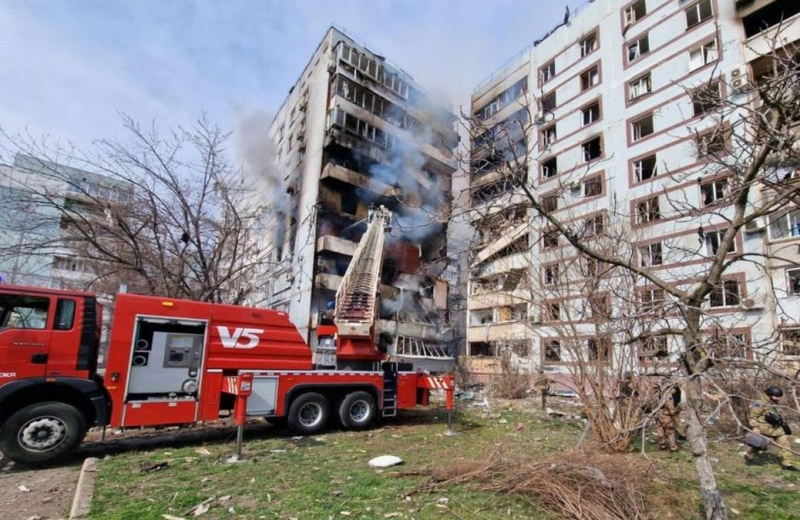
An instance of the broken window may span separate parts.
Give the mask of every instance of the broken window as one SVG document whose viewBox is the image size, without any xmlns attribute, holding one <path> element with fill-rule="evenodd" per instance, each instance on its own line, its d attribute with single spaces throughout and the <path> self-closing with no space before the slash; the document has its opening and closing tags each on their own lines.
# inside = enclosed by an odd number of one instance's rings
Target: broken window
<svg viewBox="0 0 800 520">
<path fill-rule="evenodd" d="M 551 248 L 558 247 L 559 243 L 559 232 L 556 230 L 549 230 L 542 233 L 542 240 L 543 248 Z"/>
<path fill-rule="evenodd" d="M 709 295 L 710 307 L 722 307 L 739 305 L 741 301 L 740 292 L 740 284 L 738 280 L 726 280 L 722 282 L 722 286 L 715 287 Z"/>
<path fill-rule="evenodd" d="M 545 352 L 544 359 L 548 362 L 559 362 L 562 360 L 561 349 L 561 341 L 556 339 L 544 339 Z"/>
<path fill-rule="evenodd" d="M 552 157 L 542 163 L 542 178 L 547 179 L 557 176 L 557 157 Z"/>
<path fill-rule="evenodd" d="M 650 51 L 649 44 L 649 39 L 648 34 L 645 34 L 637 40 L 631 44 L 628 45 L 628 61 L 632 62 L 638 59 L 645 54 Z"/>
<path fill-rule="evenodd" d="M 639 340 L 639 358 L 640 362 L 645 362 L 652 361 L 656 359 L 663 359 L 668 358 L 669 354 L 668 345 L 668 339 L 666 335 L 654 335 L 643 338 Z"/>
<path fill-rule="evenodd" d="M 541 206 L 544 211 L 549 212 L 555 212 L 558 208 L 558 195 L 548 195 L 541 198 Z"/>
<path fill-rule="evenodd" d="M 640 0 L 625 8 L 624 14 L 625 20 L 625 25 L 628 26 L 633 24 L 637 21 L 644 17 L 647 13 L 645 0 Z"/>
<path fill-rule="evenodd" d="M 601 175 L 597 175 L 588 178 L 583 181 L 583 192 L 585 197 L 591 197 L 595 196 L 602 195 L 603 191 L 603 181 Z"/>
<path fill-rule="evenodd" d="M 706 250 L 707 256 L 712 256 L 716 255 L 727 229 L 721 229 L 704 233 L 703 240 Z M 736 252 L 736 245 L 735 240 L 731 245 L 730 251 L 728 253 Z"/>
<path fill-rule="evenodd" d="M 659 204 L 658 195 L 637 204 L 637 211 L 638 223 L 643 224 L 653 222 L 661 219 Z"/>
<path fill-rule="evenodd" d="M 651 73 L 648 73 L 640 77 L 629 83 L 629 99 L 634 100 L 644 95 L 652 92 L 652 84 Z"/>
<path fill-rule="evenodd" d="M 702 157 L 719 155 L 725 153 L 727 148 L 726 132 L 718 128 L 701 136 L 700 135 L 697 141 L 697 152 L 698 158 Z"/>
<path fill-rule="evenodd" d="M 584 108 L 582 112 L 583 118 L 583 125 L 586 126 L 595 122 L 600 118 L 600 106 L 599 102 L 596 102 Z"/>
<path fill-rule="evenodd" d="M 543 321 L 560 321 L 561 317 L 561 304 L 556 302 L 545 303 L 544 312 L 544 317 Z"/>
<path fill-rule="evenodd" d="M 685 10 L 687 25 L 687 30 L 712 17 L 713 15 L 711 0 L 702 0 Z"/>
<path fill-rule="evenodd" d="M 492 357 L 496 357 L 496 352 L 494 347 L 491 343 L 485 342 L 473 342 L 469 344 L 469 355 L 471 356 Z"/>
<path fill-rule="evenodd" d="M 728 178 L 722 178 L 701 185 L 701 190 L 704 207 L 718 203 L 726 197 L 728 186 Z"/>
<path fill-rule="evenodd" d="M 551 286 L 556 284 L 559 282 L 560 274 L 560 266 L 557 264 L 553 264 L 545 266 L 544 271 L 544 285 Z"/>
<path fill-rule="evenodd" d="M 664 264 L 663 263 L 663 255 L 661 242 L 654 242 L 656 243 L 649 244 L 640 248 L 641 265 L 644 267 L 650 267 Z"/>
<path fill-rule="evenodd" d="M 600 158 L 602 155 L 601 137 L 596 137 L 582 144 L 583 159 L 587 162 L 596 159 Z"/>
<path fill-rule="evenodd" d="M 719 82 L 716 82 L 699 89 L 692 93 L 693 112 L 694 116 L 699 116 L 712 110 L 717 107 L 720 101 L 720 86 Z"/>
<path fill-rule="evenodd" d="M 551 112 L 555 109 L 557 105 L 556 96 L 556 92 L 555 90 L 541 98 L 541 110 L 544 112 Z"/>
<path fill-rule="evenodd" d="M 598 66 L 595 66 L 581 74 L 581 90 L 584 91 L 596 85 L 599 81 L 599 70 Z"/>
<path fill-rule="evenodd" d="M 790 18 L 800 13 L 800 2 L 794 1 L 782 1 L 778 0 L 770 3 L 748 15 L 743 18 L 743 23 L 746 37 L 750 38 L 771 27 L 773 27 Z"/>
<path fill-rule="evenodd" d="M 640 291 L 640 308 L 643 313 L 655 313 L 661 310 L 665 302 L 665 293 L 663 289 L 652 289 L 648 290 L 644 290 Z"/>
<path fill-rule="evenodd" d="M 608 296 L 603 295 L 601 296 L 593 296 L 588 299 L 589 305 L 590 317 L 596 320 L 606 320 L 610 318 L 611 314 L 610 300 Z"/>
<path fill-rule="evenodd" d="M 581 40 L 580 45 L 581 57 L 584 57 L 593 52 L 597 47 L 597 37 L 596 33 L 593 33 Z"/>
<path fill-rule="evenodd" d="M 546 128 L 541 131 L 542 142 L 545 147 L 547 147 L 557 139 L 556 129 L 556 125 L 554 124 Z"/>
<path fill-rule="evenodd" d="M 718 54 L 716 40 L 713 40 L 689 51 L 690 70 L 695 70 L 718 59 Z"/>
<path fill-rule="evenodd" d="M 587 351 L 589 361 L 608 362 L 611 358 L 611 342 L 610 338 L 606 336 L 600 337 L 592 337 L 587 340 Z"/>
<path fill-rule="evenodd" d="M 790 269 L 786 271 L 787 275 L 788 287 L 788 294 L 794 296 L 800 295 L 800 269 Z"/>
<path fill-rule="evenodd" d="M 634 173 L 636 182 L 641 182 L 656 176 L 657 174 L 657 160 L 655 154 L 641 159 L 634 162 Z"/>
<path fill-rule="evenodd" d="M 589 218 L 584 221 L 583 228 L 583 233 L 585 237 L 591 237 L 599 235 L 603 233 L 604 229 L 604 216 L 600 214 Z"/>
<path fill-rule="evenodd" d="M 800 236 L 800 210 L 796 209 L 795 210 L 776 215 L 770 217 L 769 229 L 771 239 L 777 239 Z"/>
<path fill-rule="evenodd" d="M 632 137 L 634 142 L 639 140 L 654 133 L 653 113 L 650 113 L 638 119 L 631 124 L 632 130 Z"/>
<path fill-rule="evenodd" d="M 555 62 L 553 60 L 540 68 L 540 85 L 544 84 L 551 80 L 556 74 Z"/>
</svg>

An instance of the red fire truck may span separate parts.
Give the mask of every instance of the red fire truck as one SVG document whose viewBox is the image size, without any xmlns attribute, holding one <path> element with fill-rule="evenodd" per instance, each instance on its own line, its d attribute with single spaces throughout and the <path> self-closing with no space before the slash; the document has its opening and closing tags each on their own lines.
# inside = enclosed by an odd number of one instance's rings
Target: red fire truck
<svg viewBox="0 0 800 520">
<path fill-rule="evenodd" d="M 118 294 L 109 338 L 104 376 L 97 370 L 102 309 L 92 293 L 0 285 L 0 449 L 9 459 L 30 463 L 48 462 L 77 448 L 90 426 L 122 428 L 186 425 L 215 420 L 242 402 L 247 407 L 236 414 L 285 422 L 290 429 L 299 434 L 317 434 L 335 417 L 345 429 L 365 429 L 381 417 L 393 417 L 398 410 L 428 404 L 431 389 L 445 390 L 452 404 L 452 378 L 415 370 L 411 364 L 392 362 L 375 344 L 374 319 L 384 234 L 390 215 L 382 208 L 371 213 L 366 233 L 359 244 L 336 297 L 333 325 L 319 327 L 320 341 L 336 344 L 337 369 L 315 369 L 310 349 L 285 313 L 272 310 L 127 294 Z M 246 378 L 248 399 L 239 401 L 236 388 Z"/>
</svg>

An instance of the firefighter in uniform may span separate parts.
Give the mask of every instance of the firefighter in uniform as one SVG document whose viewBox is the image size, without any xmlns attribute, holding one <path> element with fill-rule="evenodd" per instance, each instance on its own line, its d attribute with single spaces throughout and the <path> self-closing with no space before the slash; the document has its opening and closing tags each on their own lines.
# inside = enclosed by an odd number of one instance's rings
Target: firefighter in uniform
<svg viewBox="0 0 800 520">
<path fill-rule="evenodd" d="M 534 389 L 540 393 L 541 401 L 541 409 L 544 410 L 546 409 L 546 402 L 550 387 L 549 381 L 544 372 L 543 368 L 539 367 L 537 371 L 538 375 L 534 384 Z"/>
<path fill-rule="evenodd" d="M 657 435 L 660 449 L 664 450 L 668 449 L 672 452 L 676 452 L 679 448 L 676 439 L 676 431 L 678 427 L 679 419 L 679 407 L 681 399 L 681 390 L 677 387 L 673 387 L 669 392 L 667 397 L 658 413 L 656 417 L 657 431 Z"/>
<path fill-rule="evenodd" d="M 770 386 L 765 391 L 768 400 L 756 400 L 749 408 L 749 425 L 753 432 L 760 435 L 771 439 L 781 448 L 779 452 L 783 469 L 796 470 L 792 458 L 790 438 L 791 430 L 783 418 L 777 405 L 783 395 L 783 390 L 777 386 Z M 745 455 L 746 461 L 752 461 L 761 450 L 752 446 Z"/>
</svg>

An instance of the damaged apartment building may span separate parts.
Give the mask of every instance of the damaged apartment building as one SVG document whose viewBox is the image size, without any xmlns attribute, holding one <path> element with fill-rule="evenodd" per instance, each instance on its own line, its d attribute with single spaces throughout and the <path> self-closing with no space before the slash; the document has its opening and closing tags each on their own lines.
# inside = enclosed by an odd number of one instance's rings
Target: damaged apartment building
<svg viewBox="0 0 800 520">
<path fill-rule="evenodd" d="M 630 206 L 635 229 L 646 245 L 639 251 L 647 265 L 674 269 L 679 276 L 692 277 L 692 268 L 670 259 L 669 247 L 697 250 L 698 221 L 662 218 L 671 208 L 666 194 L 680 188 L 685 201 L 700 208 L 714 203 L 725 191 L 725 180 L 704 178 L 704 157 L 717 143 L 709 137 L 696 146 L 693 132 L 710 134 L 703 104 L 694 97 L 700 85 L 723 86 L 720 95 L 735 96 L 772 69 L 773 60 L 765 55 L 776 36 L 786 52 L 795 52 L 800 38 L 800 3 L 777 0 L 593 0 L 586 3 L 476 88 L 471 99 L 471 115 L 482 132 L 473 132 L 470 183 L 472 210 L 471 224 L 476 231 L 471 250 L 468 288 L 467 361 L 475 377 L 489 379 L 500 370 L 500 357 L 508 355 L 524 369 L 566 374 L 571 361 L 558 328 L 572 327 L 584 341 L 588 360 L 613 364 L 616 350 L 609 337 L 601 337 L 593 324 L 595 308 L 587 309 L 588 321 L 573 321 L 568 311 L 575 304 L 586 310 L 592 302 L 574 303 L 563 276 L 570 246 L 535 219 L 520 184 L 546 197 L 540 200 L 559 218 L 580 222 L 588 236 L 601 233 L 606 217 L 617 208 Z M 773 263 L 769 282 L 754 267 L 738 264 L 726 278 L 724 295 L 712 294 L 708 305 L 738 345 L 754 345 L 781 330 L 783 356 L 797 360 L 800 329 L 797 316 L 800 288 L 797 251 L 800 209 L 790 208 L 745 231 L 737 240 L 737 249 L 756 255 L 790 255 L 792 260 Z M 670 360 L 678 347 L 664 336 L 641 339 L 635 359 L 641 369 L 658 357 Z M 657 289 L 636 286 L 631 301 L 656 302 L 665 298 Z M 719 235 L 705 231 L 697 255 L 712 255 Z M 691 182 L 676 187 L 668 172 L 691 172 Z M 705 229 L 725 228 L 720 219 L 703 222 Z M 786 177 L 797 176 L 796 165 L 788 165 Z M 613 309 L 615 303 L 606 298 L 603 308 Z"/>
<path fill-rule="evenodd" d="M 380 344 L 396 359 L 410 359 L 433 370 L 449 368 L 453 364 L 454 321 L 449 313 L 450 286 L 456 282 L 455 265 L 448 259 L 447 239 L 452 173 L 458 168 L 454 152 L 458 142 L 454 115 L 425 96 L 411 76 L 334 27 L 329 29 L 279 110 L 269 130 L 281 179 L 276 179 L 274 193 L 267 194 L 275 214 L 266 239 L 274 247 L 265 292 L 268 306 L 285 311 L 313 348 L 319 365 L 331 364 L 331 353 L 316 343 L 316 328 L 330 319 L 335 295 L 366 225 L 368 207 L 383 205 L 393 212 L 392 230 L 388 233 L 383 258 L 377 331 Z"/>
</svg>

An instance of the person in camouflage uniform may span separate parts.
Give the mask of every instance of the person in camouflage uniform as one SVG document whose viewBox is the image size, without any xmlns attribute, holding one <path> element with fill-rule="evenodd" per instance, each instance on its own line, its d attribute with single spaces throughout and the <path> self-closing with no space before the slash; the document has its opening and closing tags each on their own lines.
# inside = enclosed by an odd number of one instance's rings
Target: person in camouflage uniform
<svg viewBox="0 0 800 520">
<path fill-rule="evenodd" d="M 792 459 L 790 435 L 791 431 L 782 416 L 778 405 L 783 395 L 782 388 L 775 386 L 770 386 L 765 390 L 766 400 L 758 400 L 752 403 L 749 410 L 749 425 L 753 432 L 767 438 L 771 439 L 781 448 L 779 452 L 783 469 L 796 470 Z M 747 461 L 752 461 L 761 450 L 750 445 L 749 451 L 744 456 Z"/>
<path fill-rule="evenodd" d="M 656 417 L 657 431 L 657 435 L 660 449 L 664 450 L 668 449 L 673 452 L 678 451 L 679 447 L 676 440 L 676 431 L 678 427 L 679 419 L 679 407 L 681 399 L 681 392 L 678 387 L 674 387 L 667 393 L 669 394 L 658 413 Z"/>
<path fill-rule="evenodd" d="M 535 381 L 534 386 L 535 390 L 539 392 L 541 397 L 541 409 L 544 410 L 546 409 L 546 402 L 550 387 L 550 383 L 544 372 L 543 368 L 539 367 L 537 371 L 538 375 Z"/>
</svg>

